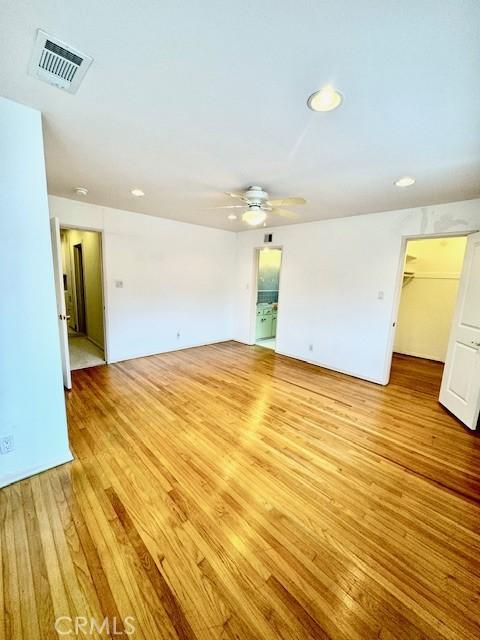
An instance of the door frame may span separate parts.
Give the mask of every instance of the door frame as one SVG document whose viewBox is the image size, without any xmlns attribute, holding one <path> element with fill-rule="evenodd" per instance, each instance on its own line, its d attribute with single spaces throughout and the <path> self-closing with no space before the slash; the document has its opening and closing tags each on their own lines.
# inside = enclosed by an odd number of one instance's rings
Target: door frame
<svg viewBox="0 0 480 640">
<path fill-rule="evenodd" d="M 60 223 L 60 229 L 68 230 L 89 231 L 98 233 L 100 237 L 101 257 L 101 273 L 102 285 L 103 307 L 103 322 L 104 344 L 104 357 L 106 364 L 109 364 L 109 353 L 110 349 L 109 340 L 109 311 L 107 285 L 107 272 L 105 252 L 105 241 L 104 230 L 92 227 Z"/>
<path fill-rule="evenodd" d="M 51 240 L 53 273 L 54 281 L 57 323 L 59 339 L 59 351 L 64 389 L 71 390 L 72 386 L 70 357 L 68 339 L 68 328 L 66 314 L 65 289 L 63 275 L 63 249 L 59 223 L 59 219 L 54 216 L 49 221 Z"/>
<path fill-rule="evenodd" d="M 71 255 L 69 255 L 71 266 L 71 272 L 73 276 L 73 292 L 75 304 L 75 321 L 76 331 L 79 332 L 79 317 L 78 310 L 79 306 L 78 293 L 77 271 L 75 262 L 76 256 L 75 248 L 80 245 L 81 249 L 81 259 L 82 281 L 82 285 L 83 293 L 82 291 L 83 303 L 83 316 L 85 328 L 85 334 L 88 334 L 88 322 L 86 310 L 86 304 L 85 279 L 85 275 L 83 251 L 83 239 L 73 245 Z"/>
<path fill-rule="evenodd" d="M 467 230 L 447 232 L 443 232 L 436 234 L 418 234 L 402 236 L 401 241 L 400 253 L 394 290 L 392 314 L 390 322 L 390 330 L 388 338 L 386 355 L 383 378 L 383 384 L 387 385 L 390 381 L 394 344 L 397 326 L 398 316 L 402 292 L 403 277 L 406 255 L 407 245 L 410 240 L 423 240 L 462 237 L 467 237 L 478 230 Z"/>
<path fill-rule="evenodd" d="M 278 302 L 278 306 L 280 309 L 281 287 L 281 283 L 285 251 L 283 245 L 265 245 L 255 246 L 253 249 L 253 265 L 251 286 L 250 313 L 249 340 L 248 339 L 248 345 L 256 345 L 256 308 L 258 289 L 259 252 L 264 249 L 277 250 L 281 250 L 281 257 L 279 279 Z M 275 340 L 277 340 L 279 323 L 279 314 L 277 309 L 277 323 Z M 274 351 L 276 352 L 276 343 Z"/>
</svg>

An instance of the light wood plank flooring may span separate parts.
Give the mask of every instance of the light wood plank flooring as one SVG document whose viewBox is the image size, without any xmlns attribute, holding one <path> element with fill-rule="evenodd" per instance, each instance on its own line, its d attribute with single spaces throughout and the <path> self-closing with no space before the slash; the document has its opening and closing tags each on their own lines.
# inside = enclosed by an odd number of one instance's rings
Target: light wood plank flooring
<svg viewBox="0 0 480 640">
<path fill-rule="evenodd" d="M 480 439 L 457 423 L 437 402 L 442 367 L 434 362 L 395 356 L 391 384 L 385 388 L 279 356 L 269 350 L 231 342 L 73 372 L 73 390 L 67 397 L 70 437 L 76 461 L 0 490 L 0 638 L 30 640 L 62 638 L 80 616 L 78 637 L 220 639 L 383 638 L 478 639 L 480 635 Z M 110 625 L 97 632 L 90 619 Z"/>
</svg>

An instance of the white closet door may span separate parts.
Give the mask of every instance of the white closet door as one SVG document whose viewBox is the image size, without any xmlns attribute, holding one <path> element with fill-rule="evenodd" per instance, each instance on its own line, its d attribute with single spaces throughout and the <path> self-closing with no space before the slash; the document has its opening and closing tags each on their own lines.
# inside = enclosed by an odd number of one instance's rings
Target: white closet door
<svg viewBox="0 0 480 640">
<path fill-rule="evenodd" d="M 440 393 L 439 401 L 470 429 L 476 429 L 478 425 L 480 406 L 480 233 L 475 233 L 468 237 L 466 250 L 453 324 L 451 332 Z"/>
</svg>

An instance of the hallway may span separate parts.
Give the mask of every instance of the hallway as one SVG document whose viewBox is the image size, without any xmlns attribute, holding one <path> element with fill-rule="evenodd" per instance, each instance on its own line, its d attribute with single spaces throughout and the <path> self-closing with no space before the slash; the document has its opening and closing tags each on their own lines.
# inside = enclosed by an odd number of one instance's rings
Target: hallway
<svg viewBox="0 0 480 640">
<path fill-rule="evenodd" d="M 70 358 L 70 367 L 71 371 L 105 364 L 104 352 L 85 336 L 79 335 L 69 335 L 68 338 Z"/>
</svg>

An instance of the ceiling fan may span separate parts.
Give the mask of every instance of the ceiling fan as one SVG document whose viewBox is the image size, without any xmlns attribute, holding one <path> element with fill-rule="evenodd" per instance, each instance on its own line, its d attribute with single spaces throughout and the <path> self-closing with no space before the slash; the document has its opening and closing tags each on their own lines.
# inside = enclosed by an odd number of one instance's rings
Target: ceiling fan
<svg viewBox="0 0 480 640">
<path fill-rule="evenodd" d="M 242 193 L 225 193 L 234 198 L 242 200 L 245 204 L 229 205 L 215 208 L 222 209 L 233 209 L 240 208 L 245 210 L 241 216 L 243 221 L 251 226 L 255 226 L 264 222 L 267 216 L 267 212 L 287 218 L 296 218 L 297 214 L 282 208 L 283 206 L 301 205 L 306 204 L 306 199 L 299 197 L 293 197 L 273 199 L 269 199 L 269 195 L 261 186 L 250 186 Z"/>
</svg>

